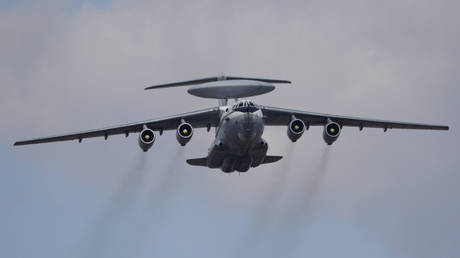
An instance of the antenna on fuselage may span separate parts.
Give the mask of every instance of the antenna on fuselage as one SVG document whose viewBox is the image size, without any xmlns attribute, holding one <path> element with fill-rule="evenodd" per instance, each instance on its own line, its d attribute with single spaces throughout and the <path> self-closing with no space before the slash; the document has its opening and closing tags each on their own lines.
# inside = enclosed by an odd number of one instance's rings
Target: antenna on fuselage
<svg viewBox="0 0 460 258">
<path fill-rule="evenodd" d="M 222 99 L 218 99 L 218 104 L 220 107 L 223 106 L 227 106 L 228 104 L 228 98 L 220 98 Z M 226 79 L 225 74 L 222 72 L 220 76 L 219 78 L 218 76 L 218 81 L 225 81 Z"/>
<path fill-rule="evenodd" d="M 219 106 L 227 106 L 228 104 L 228 99 L 218 99 L 218 102 Z"/>
</svg>

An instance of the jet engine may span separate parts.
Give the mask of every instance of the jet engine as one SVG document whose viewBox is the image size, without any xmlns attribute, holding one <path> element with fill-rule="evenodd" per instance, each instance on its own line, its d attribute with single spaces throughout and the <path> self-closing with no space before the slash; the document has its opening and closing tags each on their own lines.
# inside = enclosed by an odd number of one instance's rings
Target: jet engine
<svg viewBox="0 0 460 258">
<path fill-rule="evenodd" d="M 287 133 L 287 134 L 289 138 L 292 142 L 295 142 L 301 137 L 305 130 L 305 124 L 302 120 L 298 119 L 292 119 L 288 126 Z"/>
<path fill-rule="evenodd" d="M 141 132 L 139 136 L 138 142 L 141 149 L 145 152 L 146 152 L 151 148 L 154 143 L 156 138 L 154 133 L 153 130 L 146 128 L 144 128 Z"/>
<path fill-rule="evenodd" d="M 330 145 L 336 141 L 339 136 L 341 131 L 341 127 L 338 123 L 328 120 L 324 128 L 323 137 L 324 141 L 329 145 Z"/>
<path fill-rule="evenodd" d="M 184 122 L 182 122 L 178 127 L 177 129 L 176 136 L 177 141 L 179 142 L 181 146 L 184 146 L 190 141 L 193 134 L 193 128 L 191 124 Z"/>
</svg>

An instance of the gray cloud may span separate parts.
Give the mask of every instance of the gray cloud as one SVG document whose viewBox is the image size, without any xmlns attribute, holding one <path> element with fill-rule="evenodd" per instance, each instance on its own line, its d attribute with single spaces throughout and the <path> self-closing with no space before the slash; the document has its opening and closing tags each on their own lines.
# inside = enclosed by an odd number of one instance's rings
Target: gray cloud
<svg viewBox="0 0 460 258">
<path fill-rule="evenodd" d="M 0 11 L 0 83 L 2 91 L 0 95 L 0 141 L 4 147 L 1 189 L 1 210 L 9 210 L 0 222 L 7 230 L 0 236 L 7 248 L 0 248 L 1 256 L 68 256 L 88 233 L 90 225 L 110 202 L 110 194 L 124 176 L 138 151 L 135 138 L 112 137 L 108 142 L 97 139 L 78 144 L 63 143 L 12 149 L 10 145 L 17 139 L 100 127 L 215 105 L 215 101 L 195 98 L 178 89 L 144 92 L 142 87 L 152 84 L 224 73 L 238 75 L 278 77 L 293 80 L 293 85 L 279 87 L 274 93 L 255 98 L 260 103 L 315 111 L 412 121 L 448 123 L 453 129 L 448 132 L 414 132 L 346 129 L 332 148 L 324 175 L 317 185 L 301 168 L 314 168 L 323 147 L 320 128 L 313 128 L 296 144 L 289 168 L 281 167 L 282 163 L 256 169 L 242 176 L 220 174 L 216 171 L 186 167 L 183 163 L 184 158 L 204 156 L 213 135 L 198 132 L 181 157 L 176 157 L 174 135 L 166 133 L 148 154 L 147 170 L 151 172 L 149 181 L 165 173 L 171 161 L 183 162 L 165 188 L 148 181 L 131 208 L 110 231 L 114 234 L 107 241 L 101 255 L 132 252 L 140 257 L 169 254 L 183 257 L 200 255 L 207 257 L 233 253 L 243 239 L 248 239 L 247 254 L 255 253 L 270 257 L 286 254 L 295 257 L 313 256 L 412 257 L 456 257 L 460 255 L 457 245 L 460 211 L 457 206 L 458 156 L 460 137 L 456 131 L 459 90 L 459 6 L 455 1 L 397 1 L 383 2 L 293 1 L 288 4 L 275 2 L 203 1 L 183 2 L 177 1 L 115 1 L 102 8 L 87 1 L 77 8 L 73 2 L 46 1 L 42 6 L 26 2 Z M 265 134 L 273 154 L 287 154 L 285 128 L 268 128 Z M 164 216 L 156 216 L 148 188 L 158 189 L 156 198 L 165 200 Z M 287 170 L 284 184 L 274 185 L 272 181 L 281 170 Z M 311 206 L 301 195 L 316 188 Z M 260 209 L 267 213 L 266 227 L 255 227 L 261 220 Z M 312 213 L 304 215 L 308 206 Z"/>
</svg>

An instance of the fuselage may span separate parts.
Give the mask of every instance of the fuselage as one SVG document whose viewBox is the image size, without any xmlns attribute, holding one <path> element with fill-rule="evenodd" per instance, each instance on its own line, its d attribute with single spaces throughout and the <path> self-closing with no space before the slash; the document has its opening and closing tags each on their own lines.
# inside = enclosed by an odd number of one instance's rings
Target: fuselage
<svg viewBox="0 0 460 258">
<path fill-rule="evenodd" d="M 207 166 L 211 168 L 220 168 L 225 172 L 234 172 L 232 171 L 246 172 L 249 168 L 258 166 L 264 161 L 268 147 L 266 141 L 262 139 L 264 128 L 263 115 L 261 110 L 250 101 L 241 101 L 233 106 L 221 107 L 221 117 L 219 125 L 216 129 L 216 137 L 209 149 L 207 161 Z"/>
</svg>

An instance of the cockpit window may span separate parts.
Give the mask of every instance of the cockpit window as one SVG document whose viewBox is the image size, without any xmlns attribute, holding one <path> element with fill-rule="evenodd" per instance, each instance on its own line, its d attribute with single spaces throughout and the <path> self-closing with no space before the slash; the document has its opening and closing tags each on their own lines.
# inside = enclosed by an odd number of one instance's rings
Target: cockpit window
<svg viewBox="0 0 460 258">
<path fill-rule="evenodd" d="M 237 103 L 233 106 L 233 110 L 241 112 L 254 112 L 258 110 L 258 109 L 254 103 L 250 101 L 244 100 Z"/>
</svg>

